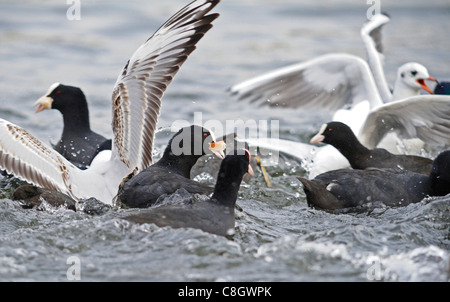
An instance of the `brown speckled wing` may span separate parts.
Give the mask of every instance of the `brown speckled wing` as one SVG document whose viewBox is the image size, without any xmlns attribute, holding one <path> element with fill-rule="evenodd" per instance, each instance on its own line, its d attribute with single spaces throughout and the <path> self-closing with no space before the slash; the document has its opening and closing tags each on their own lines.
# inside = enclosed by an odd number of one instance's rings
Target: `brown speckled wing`
<svg viewBox="0 0 450 302">
<path fill-rule="evenodd" d="M 28 132 L 20 127 L 4 120 L 0 118 L 0 167 L 19 178 L 39 186 L 59 191 L 73 197 L 71 185 L 70 170 L 77 170 L 78 169 L 74 166 L 53 149 L 43 144 Z"/>
<path fill-rule="evenodd" d="M 212 26 L 211 22 L 218 17 L 218 14 L 207 14 L 220 0 L 204 1 L 193 2 L 182 9 L 161 26 L 147 41 L 136 50 L 126 65 L 118 78 L 112 94 L 113 110 L 112 124 L 114 136 L 113 150 L 130 169 L 137 167 L 140 171 L 149 166 L 152 162 L 153 141 L 161 105 L 161 99 L 166 89 L 179 69 L 191 52 L 195 49 L 195 45 Z"/>
</svg>

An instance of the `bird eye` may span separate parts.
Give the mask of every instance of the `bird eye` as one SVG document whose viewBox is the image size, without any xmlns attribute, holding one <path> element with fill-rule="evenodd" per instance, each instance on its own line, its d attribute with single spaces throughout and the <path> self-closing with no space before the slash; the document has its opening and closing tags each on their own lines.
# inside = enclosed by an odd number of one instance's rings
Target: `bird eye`
<svg viewBox="0 0 450 302">
<path fill-rule="evenodd" d="M 209 136 L 209 133 L 205 133 L 203 134 L 204 138 L 205 138 Z"/>
<path fill-rule="evenodd" d="M 418 72 L 414 70 L 415 71 L 411 71 L 411 75 L 414 76 L 416 76 Z"/>
<path fill-rule="evenodd" d="M 58 90 L 57 92 L 56 90 L 56 95 L 60 95 L 61 93 L 62 92 Z"/>
</svg>

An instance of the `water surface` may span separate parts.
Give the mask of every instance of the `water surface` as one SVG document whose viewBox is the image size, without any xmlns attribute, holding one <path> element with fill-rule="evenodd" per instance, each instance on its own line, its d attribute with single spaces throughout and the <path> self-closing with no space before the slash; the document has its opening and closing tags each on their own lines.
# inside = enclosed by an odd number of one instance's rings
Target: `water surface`
<svg viewBox="0 0 450 302">
<path fill-rule="evenodd" d="M 297 177 L 306 173 L 299 164 L 288 160 L 281 167 L 268 167 L 274 187 L 266 188 L 260 174 L 242 187 L 237 204 L 243 209 L 236 212 L 236 232 L 232 238 L 223 238 L 196 230 L 160 228 L 150 225 L 138 226 L 119 219 L 138 210 L 113 209 L 97 216 L 44 206 L 44 211 L 26 210 L 7 198 L 0 199 L 0 281 L 67 281 L 68 258 L 74 256 L 80 260 L 82 281 L 366 281 L 374 279 L 388 281 L 449 281 L 450 213 L 450 197 L 428 199 L 402 208 L 381 207 L 371 211 L 336 214 L 309 208 Z M 346 52 L 364 57 L 365 53 L 359 34 L 360 27 L 366 19 L 367 1 L 356 1 L 224 0 L 216 9 L 221 15 L 183 67 L 165 94 L 158 127 L 170 127 L 175 120 L 193 121 L 194 113 L 201 112 L 203 120 L 279 120 L 280 136 L 304 142 L 325 122 L 321 113 L 254 107 L 234 101 L 225 91 L 231 85 L 275 68 L 302 61 L 331 52 Z M 188 1 L 82 1 L 80 21 L 68 21 L 66 1 L 30 1 L 2 1 L 0 7 L 0 116 L 27 129 L 44 142 L 58 140 L 63 126 L 59 112 L 34 113 L 33 103 L 54 81 L 81 87 L 88 97 L 92 128 L 111 138 L 111 92 L 117 76 L 131 54 L 172 14 Z M 446 0 L 400 2 L 383 0 L 380 7 L 392 15 L 392 20 L 384 29 L 387 79 L 393 84 L 397 67 L 408 61 L 417 61 L 427 66 L 431 76 L 450 81 L 450 41 L 446 38 L 450 29 L 450 6 Z M 8 179 L 0 179 L 4 190 L 14 185 Z M 167 138 L 158 136 L 157 145 L 161 146 Z"/>
</svg>

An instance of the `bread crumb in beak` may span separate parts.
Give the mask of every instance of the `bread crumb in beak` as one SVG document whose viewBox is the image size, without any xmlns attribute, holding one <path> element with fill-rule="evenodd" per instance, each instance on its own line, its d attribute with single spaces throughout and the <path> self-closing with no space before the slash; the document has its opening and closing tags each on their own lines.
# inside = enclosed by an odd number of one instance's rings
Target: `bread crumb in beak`
<svg viewBox="0 0 450 302">
<path fill-rule="evenodd" d="M 51 97 L 45 96 L 43 96 L 37 100 L 34 104 L 33 106 L 38 106 L 35 112 L 36 113 L 40 112 L 46 109 L 51 109 L 51 107 L 53 100 Z"/>
<path fill-rule="evenodd" d="M 210 143 L 209 148 L 210 151 L 219 158 L 223 159 L 225 156 L 224 152 L 223 151 L 225 150 L 226 146 L 225 142 L 222 140 L 223 141 L 216 142 L 214 141 Z"/>
</svg>

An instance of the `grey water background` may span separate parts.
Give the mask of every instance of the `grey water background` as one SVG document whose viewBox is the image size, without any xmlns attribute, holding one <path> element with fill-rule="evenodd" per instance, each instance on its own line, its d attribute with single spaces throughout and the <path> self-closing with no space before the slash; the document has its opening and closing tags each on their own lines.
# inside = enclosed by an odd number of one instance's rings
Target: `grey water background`
<svg viewBox="0 0 450 302">
<path fill-rule="evenodd" d="M 307 207 L 305 196 L 295 176 L 306 174 L 299 164 L 286 160 L 281 167 L 267 167 L 273 183 L 273 188 L 266 188 L 260 172 L 247 184 L 243 184 L 237 202 L 243 211 L 236 211 L 236 232 L 232 238 L 224 238 L 191 229 L 158 228 L 152 225 L 137 226 L 119 219 L 138 210 L 111 209 L 101 216 L 43 206 L 45 211 L 25 210 L 8 198 L 0 199 L 0 281 L 67 281 L 68 258 L 79 257 L 81 281 L 371 281 L 450 281 L 450 197 L 433 198 L 401 208 L 380 207 L 372 211 L 335 214 Z M 203 120 L 279 120 L 281 137 L 305 142 L 326 120 L 322 113 L 257 107 L 235 101 L 225 90 L 232 85 L 269 70 L 332 52 L 344 52 L 366 57 L 359 32 L 370 6 L 364 1 L 232 0 L 224 0 L 214 9 L 221 15 L 182 68 L 165 94 L 158 127 L 170 127 L 175 120 L 193 121 L 194 112 L 201 112 Z M 68 21 L 66 13 L 70 6 L 63 0 L 35 1 L 2 1 L 0 7 L 0 116 L 23 127 L 45 142 L 56 141 L 62 132 L 62 119 L 59 112 L 47 111 L 35 115 L 32 105 L 55 81 L 81 87 L 88 98 L 92 129 L 111 138 L 111 92 L 117 76 L 131 54 L 169 17 L 188 2 L 183 0 L 157 1 L 81 1 L 80 21 Z M 433 77 L 450 81 L 450 5 L 447 0 L 415 1 L 381 1 L 381 10 L 389 13 L 393 20 L 383 28 L 387 79 L 393 84 L 397 67 L 408 61 L 416 61 L 425 65 Z M 13 185 L 9 179 L 0 179 L 1 189 L 7 191 Z M 167 138 L 162 136 L 156 143 L 160 148 Z"/>
</svg>

